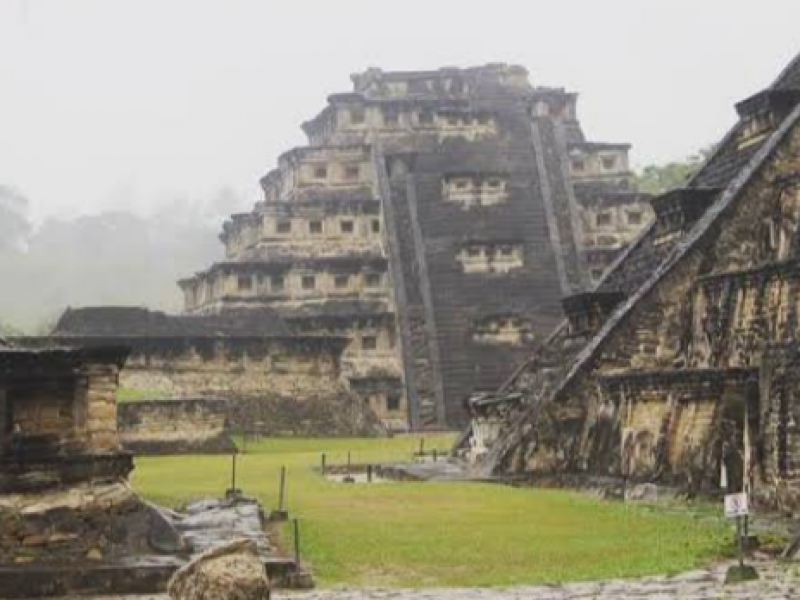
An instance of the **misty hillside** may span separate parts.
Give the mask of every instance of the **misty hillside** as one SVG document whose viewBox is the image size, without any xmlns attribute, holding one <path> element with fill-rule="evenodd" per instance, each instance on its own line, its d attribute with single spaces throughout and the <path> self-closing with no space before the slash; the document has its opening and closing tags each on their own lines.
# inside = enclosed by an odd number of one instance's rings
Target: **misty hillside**
<svg viewBox="0 0 800 600">
<path fill-rule="evenodd" d="M 222 192 L 208 202 L 176 202 L 147 217 L 121 211 L 71 218 L 48 218 L 36 227 L 29 218 L 30 201 L 13 187 L 0 185 L 0 330 L 21 329 L 30 332 L 40 332 L 68 306 L 107 304 L 145 305 L 168 310 L 180 310 L 181 304 L 180 291 L 175 282 L 220 258 L 222 250 L 217 238 L 222 220 L 243 207 L 244 202 L 229 192 Z"/>
</svg>

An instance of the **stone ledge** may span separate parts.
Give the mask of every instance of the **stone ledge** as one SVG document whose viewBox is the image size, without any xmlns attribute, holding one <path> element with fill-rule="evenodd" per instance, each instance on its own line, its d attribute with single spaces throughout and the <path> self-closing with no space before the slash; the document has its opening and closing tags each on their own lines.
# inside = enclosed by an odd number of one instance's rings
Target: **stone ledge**
<svg viewBox="0 0 800 600">
<path fill-rule="evenodd" d="M 88 454 L 50 457 L 46 460 L 24 460 L 20 462 L 8 457 L 0 458 L 0 493 L 23 493 L 43 491 L 61 486 L 97 480 L 126 479 L 133 469 L 132 454 L 125 452 L 116 452 L 112 454 Z"/>
<path fill-rule="evenodd" d="M 102 594 L 148 594 L 165 591 L 170 577 L 185 561 L 176 558 L 155 556 L 111 564 L 102 563 L 94 564 L 88 562 L 80 564 L 14 567 L 0 567 L 0 598 L 32 598 L 75 594 L 78 590 L 81 595 Z"/>
</svg>

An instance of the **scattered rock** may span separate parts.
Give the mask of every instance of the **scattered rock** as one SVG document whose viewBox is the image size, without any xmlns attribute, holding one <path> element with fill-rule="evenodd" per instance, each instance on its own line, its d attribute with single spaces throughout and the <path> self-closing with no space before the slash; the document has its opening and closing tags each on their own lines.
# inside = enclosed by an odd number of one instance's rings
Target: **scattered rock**
<svg viewBox="0 0 800 600">
<path fill-rule="evenodd" d="M 30 547 L 33 546 L 44 546 L 47 542 L 47 537 L 44 535 L 31 535 L 26 537 L 22 541 L 22 545 Z"/>
<path fill-rule="evenodd" d="M 626 500 L 629 501 L 650 502 L 654 502 L 658 500 L 658 489 L 657 485 L 650 483 L 646 483 L 633 486 L 628 489 L 626 495 Z"/>
<path fill-rule="evenodd" d="M 92 560 L 99 561 L 103 559 L 103 555 L 101 551 L 96 548 L 92 548 L 94 549 L 89 550 L 86 556 L 87 559 Z"/>
<path fill-rule="evenodd" d="M 258 556 L 256 544 L 250 540 L 242 539 L 219 546 L 202 554 L 176 572 L 170 581 L 168 588 L 169 597 L 175 600 L 268 600 L 270 596 L 270 584 L 264 566 Z"/>
</svg>

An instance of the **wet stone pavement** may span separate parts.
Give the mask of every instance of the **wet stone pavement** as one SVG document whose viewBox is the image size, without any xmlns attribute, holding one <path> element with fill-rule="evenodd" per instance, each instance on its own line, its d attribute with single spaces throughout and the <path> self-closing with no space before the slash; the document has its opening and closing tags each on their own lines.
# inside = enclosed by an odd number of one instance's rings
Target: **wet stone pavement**
<svg viewBox="0 0 800 600">
<path fill-rule="evenodd" d="M 761 580 L 727 587 L 723 583 L 727 565 L 692 572 L 673 577 L 656 577 L 632 580 L 624 580 L 544 586 L 523 586 L 503 589 L 497 588 L 394 590 L 384 589 L 365 590 L 353 589 L 318 590 L 307 592 L 273 592 L 273 600 L 510 600 L 639 600 L 643 599 L 662 600 L 800 600 L 800 564 L 756 564 Z"/>
<path fill-rule="evenodd" d="M 315 590 L 306 592 L 276 591 L 272 593 L 272 600 L 645 600 L 800 600 L 800 562 L 787 563 L 754 563 L 761 577 L 759 581 L 729 586 L 723 584 L 727 565 L 687 573 L 673 577 L 658 576 L 649 578 L 543 586 L 523 586 L 507 588 L 350 589 L 346 588 Z M 134 596 L 130 595 L 74 598 L 59 600 L 170 600 L 166 594 Z"/>
</svg>

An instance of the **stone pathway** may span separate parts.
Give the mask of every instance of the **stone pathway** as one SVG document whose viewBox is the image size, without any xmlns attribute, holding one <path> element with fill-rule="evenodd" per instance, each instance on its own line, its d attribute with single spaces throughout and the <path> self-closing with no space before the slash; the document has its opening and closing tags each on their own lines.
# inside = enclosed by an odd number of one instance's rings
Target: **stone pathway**
<svg viewBox="0 0 800 600">
<path fill-rule="evenodd" d="M 800 563 L 788 564 L 763 563 L 756 565 L 761 577 L 760 581 L 731 586 L 722 585 L 727 565 L 692 572 L 673 577 L 656 577 L 633 580 L 615 580 L 600 582 L 545 586 L 525 586 L 501 589 L 491 588 L 395 590 L 383 589 L 362 590 L 352 589 L 318 590 L 307 592 L 274 592 L 273 600 L 643 600 L 800 600 Z"/>
</svg>

